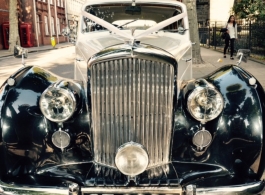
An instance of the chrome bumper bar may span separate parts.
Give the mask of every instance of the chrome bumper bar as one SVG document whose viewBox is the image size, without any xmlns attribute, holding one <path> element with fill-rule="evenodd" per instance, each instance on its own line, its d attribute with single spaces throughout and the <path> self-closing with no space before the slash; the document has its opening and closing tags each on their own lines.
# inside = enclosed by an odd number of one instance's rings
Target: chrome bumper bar
<svg viewBox="0 0 265 195">
<path fill-rule="evenodd" d="M 9 185 L 4 183 L 0 181 L 0 195 L 17 195 L 21 194 L 25 195 L 29 194 L 34 195 L 32 194 L 45 195 L 57 194 L 72 195 L 81 195 L 85 193 L 88 194 L 167 194 L 190 195 L 235 195 L 258 194 L 264 190 L 265 182 L 263 181 L 258 181 L 258 182 L 241 185 L 230 186 L 207 188 L 197 188 L 193 185 L 189 185 L 183 188 L 179 187 L 81 187 L 76 184 L 71 184 L 68 189 L 66 188 L 34 188 L 26 186 L 19 186 Z"/>
<path fill-rule="evenodd" d="M 264 191 L 265 183 L 264 181 L 257 181 L 259 182 L 255 182 L 241 185 L 227 186 L 220 187 L 202 188 L 197 188 L 197 190 L 194 186 L 190 185 L 186 187 L 186 195 L 236 195 L 234 194 L 239 195 L 258 194 Z"/>
</svg>

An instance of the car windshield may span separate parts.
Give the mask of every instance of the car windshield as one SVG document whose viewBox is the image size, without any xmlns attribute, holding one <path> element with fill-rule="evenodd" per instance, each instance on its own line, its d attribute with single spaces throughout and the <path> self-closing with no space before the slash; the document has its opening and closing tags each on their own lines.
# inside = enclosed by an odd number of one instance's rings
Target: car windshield
<svg viewBox="0 0 265 195">
<path fill-rule="evenodd" d="M 144 20 L 137 19 L 133 20 L 122 20 L 114 21 L 112 24 L 116 26 L 121 29 L 130 29 L 134 28 L 141 29 L 146 29 L 154 25 L 155 23 L 156 25 L 156 22 L 152 20 Z"/>
<path fill-rule="evenodd" d="M 99 5 L 87 6 L 85 11 L 95 16 L 108 22 L 121 29 L 125 29 L 125 30 L 134 28 L 135 29 L 144 30 L 160 22 L 177 15 L 182 13 L 181 8 L 177 6 L 172 6 L 143 4 L 137 4 L 135 7 L 130 4 L 118 4 L 116 5 Z M 82 31 L 85 32 L 89 32 L 102 30 L 106 30 L 105 28 L 91 20 L 83 16 L 83 20 Z M 177 28 L 183 25 L 181 20 L 174 23 L 164 28 L 164 30 L 174 30 L 179 29 Z"/>
</svg>

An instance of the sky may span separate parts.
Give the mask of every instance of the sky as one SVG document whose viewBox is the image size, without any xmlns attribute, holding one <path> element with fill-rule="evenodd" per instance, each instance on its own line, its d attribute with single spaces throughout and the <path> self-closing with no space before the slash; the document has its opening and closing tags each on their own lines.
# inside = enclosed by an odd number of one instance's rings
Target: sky
<svg viewBox="0 0 265 195">
<path fill-rule="evenodd" d="M 210 0 L 210 21 L 220 21 L 227 22 L 228 19 L 230 15 L 231 8 L 233 7 L 234 1 L 235 0 Z"/>
</svg>

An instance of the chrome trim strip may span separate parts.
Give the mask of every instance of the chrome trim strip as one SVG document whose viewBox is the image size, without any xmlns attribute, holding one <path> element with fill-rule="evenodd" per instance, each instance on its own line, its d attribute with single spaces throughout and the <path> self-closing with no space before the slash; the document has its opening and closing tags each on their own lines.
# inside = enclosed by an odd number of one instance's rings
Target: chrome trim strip
<svg viewBox="0 0 265 195">
<path fill-rule="evenodd" d="M 207 194 L 216 195 L 237 195 L 256 194 L 257 194 L 264 191 L 265 183 L 264 179 L 263 181 L 260 181 L 246 184 L 242 185 L 226 186 L 221 187 L 203 188 L 197 188 L 195 194 L 198 195 L 203 195 Z"/>
<path fill-rule="evenodd" d="M 110 194 L 152 194 L 177 194 L 181 195 L 183 191 L 181 187 L 118 187 L 120 188 L 114 187 L 109 187 L 103 188 L 99 187 L 89 188 L 91 187 L 81 188 L 82 193 L 87 193 L 92 194 L 90 193 L 101 194 L 107 193 Z"/>
<path fill-rule="evenodd" d="M 68 194 L 68 188 L 60 188 L 42 187 L 36 187 L 36 188 L 28 186 L 24 186 L 10 185 L 5 183 L 1 181 L 0 182 L 0 194 L 7 195 L 12 195 L 25 194 L 23 195 L 29 194 L 33 194 L 31 193 L 36 192 L 41 195 L 61 194 L 63 195 Z"/>
<path fill-rule="evenodd" d="M 264 189 L 265 184 L 264 180 L 260 181 L 242 185 L 226 186 L 221 187 L 203 188 L 197 188 L 192 185 L 188 185 L 184 190 L 180 187 L 81 187 L 81 194 L 85 193 L 96 194 L 102 194 L 106 193 L 111 194 L 124 194 L 125 191 L 127 195 L 128 194 L 176 194 L 197 195 L 232 195 L 236 194 L 239 195 L 252 194 L 256 194 L 261 193 Z M 24 187 L 6 184 L 0 180 L 0 194 L 6 195 L 6 194 L 10 195 L 21 194 L 32 194 L 33 192 L 37 192 L 42 195 L 59 194 L 73 194 L 80 192 L 78 184 L 70 185 L 69 189 L 63 188 L 50 188 L 44 187 L 34 188 L 27 186 Z"/>
</svg>

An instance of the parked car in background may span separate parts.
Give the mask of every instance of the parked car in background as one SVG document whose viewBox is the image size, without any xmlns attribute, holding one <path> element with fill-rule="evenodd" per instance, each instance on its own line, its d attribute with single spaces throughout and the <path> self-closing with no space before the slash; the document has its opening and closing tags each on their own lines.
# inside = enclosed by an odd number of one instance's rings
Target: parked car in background
<svg viewBox="0 0 265 195">
<path fill-rule="evenodd" d="M 194 79 L 192 75 L 192 44 L 190 40 L 189 25 L 186 6 L 182 3 L 174 0 L 139 0 L 135 1 L 125 0 L 106 0 L 86 2 L 82 8 L 76 43 L 75 79 L 62 78 L 38 66 L 26 66 L 11 75 L 0 89 L 0 194 L 140 194 L 260 194 L 264 187 L 263 175 L 265 162 L 264 149 L 265 100 L 263 88 L 253 76 L 238 65 L 228 64 L 202 78 Z M 249 51 L 241 50 L 240 55 L 241 59 L 246 57 Z"/>
</svg>

